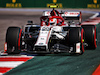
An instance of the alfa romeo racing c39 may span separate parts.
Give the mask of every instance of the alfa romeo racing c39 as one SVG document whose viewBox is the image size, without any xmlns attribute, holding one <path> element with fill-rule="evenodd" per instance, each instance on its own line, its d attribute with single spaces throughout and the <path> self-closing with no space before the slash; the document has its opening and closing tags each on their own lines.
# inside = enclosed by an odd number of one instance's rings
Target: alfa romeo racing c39
<svg viewBox="0 0 100 75">
<path fill-rule="evenodd" d="M 33 24 L 33 22 L 32 21 L 28 21 L 28 24 L 24 26 L 26 28 L 24 28 L 25 30 L 20 29 L 22 28 L 16 27 L 9 27 L 7 30 L 5 44 L 5 51 L 9 54 L 13 53 L 14 54 L 19 53 L 23 51 L 27 51 L 28 52 L 37 54 L 40 53 L 69 53 L 78 54 L 82 54 L 84 53 L 84 49 L 95 49 L 97 47 L 96 42 L 96 27 L 93 25 L 81 25 L 82 16 L 81 12 L 60 12 L 54 9 L 51 11 L 44 11 L 42 17 L 40 17 L 40 21 L 41 21 L 40 25 Z"/>
</svg>

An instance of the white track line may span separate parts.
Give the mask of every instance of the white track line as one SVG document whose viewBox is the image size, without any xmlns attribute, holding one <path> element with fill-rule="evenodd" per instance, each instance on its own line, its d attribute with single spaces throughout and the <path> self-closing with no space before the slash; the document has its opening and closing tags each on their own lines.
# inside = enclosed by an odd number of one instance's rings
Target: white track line
<svg viewBox="0 0 100 75">
<path fill-rule="evenodd" d="M 96 13 L 96 14 L 90 17 L 90 19 L 96 18 L 99 14 L 100 13 Z"/>
<path fill-rule="evenodd" d="M 2 61 L 1 63 L 0 61 L 0 67 L 16 67 L 22 64 L 23 63 L 25 62 L 23 61 L 9 61 L 11 62 L 5 61 L 7 62 Z"/>
<path fill-rule="evenodd" d="M 91 25 L 96 25 L 100 23 L 100 20 L 91 20 L 94 19 L 100 14 L 98 13 L 95 14 L 88 19 L 89 20 L 82 22 L 82 25 L 88 25 L 93 24 Z M 86 22 L 89 21 L 91 22 Z"/>
</svg>

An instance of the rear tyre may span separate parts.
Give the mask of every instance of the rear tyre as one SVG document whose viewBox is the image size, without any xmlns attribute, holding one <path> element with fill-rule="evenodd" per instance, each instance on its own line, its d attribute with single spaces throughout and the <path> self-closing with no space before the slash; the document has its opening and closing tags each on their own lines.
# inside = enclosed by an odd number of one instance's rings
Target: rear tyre
<svg viewBox="0 0 100 75">
<path fill-rule="evenodd" d="M 22 38 L 22 29 L 21 29 L 18 27 L 9 27 L 7 30 L 6 36 L 7 48 L 7 53 L 9 54 L 13 54 L 11 53 L 15 54 L 19 54 L 21 52 Z"/>
<path fill-rule="evenodd" d="M 69 31 L 69 46 L 72 47 L 73 47 L 74 53 L 75 54 L 82 55 L 84 52 L 84 47 L 83 43 L 84 37 L 83 39 L 84 35 L 83 37 L 84 33 L 84 32 L 82 28 L 80 27 L 71 27 Z M 81 49 L 80 53 L 76 53 L 76 44 L 79 43 L 80 43 L 80 51 Z"/>
<path fill-rule="evenodd" d="M 81 26 L 83 27 L 85 34 L 85 40 L 84 38 L 85 42 L 86 43 L 89 45 L 85 47 L 87 48 L 85 49 L 96 49 L 97 45 L 97 37 L 96 32 L 97 34 L 96 30 L 96 26 L 94 25 L 85 25 Z"/>
</svg>

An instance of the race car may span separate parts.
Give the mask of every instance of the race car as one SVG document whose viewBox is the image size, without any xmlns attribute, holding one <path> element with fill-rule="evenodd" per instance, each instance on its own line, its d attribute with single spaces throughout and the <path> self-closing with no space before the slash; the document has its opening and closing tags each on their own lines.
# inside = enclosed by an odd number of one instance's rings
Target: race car
<svg viewBox="0 0 100 75">
<path fill-rule="evenodd" d="M 9 27 L 7 30 L 5 44 L 5 52 L 7 52 L 9 54 L 18 54 L 23 51 L 25 51 L 31 53 L 37 54 L 50 53 L 63 53 L 78 54 L 80 55 L 84 53 L 84 49 L 96 49 L 97 46 L 96 41 L 97 41 L 96 36 L 96 29 L 95 25 L 81 25 L 82 17 L 82 16 L 81 12 L 60 12 L 54 9 L 51 11 L 44 11 L 42 17 L 40 17 L 41 23 L 40 25 L 34 25 L 32 21 L 28 21 L 28 24 L 24 26 L 26 28 L 24 28 L 25 30 L 20 29 L 22 28 L 16 27 Z"/>
</svg>

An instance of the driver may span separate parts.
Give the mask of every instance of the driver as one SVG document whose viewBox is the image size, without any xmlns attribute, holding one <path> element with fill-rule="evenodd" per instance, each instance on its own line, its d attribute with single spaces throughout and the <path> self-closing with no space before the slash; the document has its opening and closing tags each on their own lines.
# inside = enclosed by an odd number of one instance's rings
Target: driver
<svg viewBox="0 0 100 75">
<path fill-rule="evenodd" d="M 50 20 L 50 25 L 52 25 L 56 26 L 57 24 L 57 20 L 58 19 L 54 18 Z"/>
</svg>

